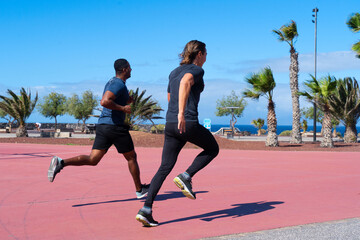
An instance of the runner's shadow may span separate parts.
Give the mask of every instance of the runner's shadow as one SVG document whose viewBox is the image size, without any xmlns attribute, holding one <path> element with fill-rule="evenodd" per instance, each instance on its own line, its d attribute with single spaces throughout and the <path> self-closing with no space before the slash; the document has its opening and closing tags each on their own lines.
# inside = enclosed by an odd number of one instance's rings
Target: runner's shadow
<svg viewBox="0 0 360 240">
<path fill-rule="evenodd" d="M 26 158 L 29 157 L 44 158 L 48 158 L 53 157 L 53 155 L 49 153 L 45 152 L 40 152 L 38 153 L 18 153 L 8 154 L 11 156 L 25 156 Z M 9 157 L 6 159 L 14 159 L 10 157 Z"/>
<path fill-rule="evenodd" d="M 177 219 L 172 220 L 165 222 L 160 223 L 160 225 L 191 220 L 194 219 L 200 219 L 200 220 L 209 222 L 216 219 L 228 217 L 236 218 L 244 216 L 258 213 L 273 209 L 276 207 L 272 205 L 282 204 L 285 202 L 280 201 L 266 202 L 262 201 L 262 202 L 247 203 L 241 204 L 233 204 L 234 207 L 226 209 L 211 212 L 203 214 Z"/>
<path fill-rule="evenodd" d="M 165 194 L 160 194 L 156 197 L 155 201 L 162 201 L 170 199 L 181 198 L 185 197 L 182 192 L 176 191 L 166 191 Z M 82 204 L 72 205 L 72 207 L 79 207 L 95 205 L 101 204 L 114 203 L 122 202 L 135 201 L 139 201 L 139 199 L 135 198 L 131 198 L 127 199 L 115 200 L 99 202 L 90 203 L 86 203 Z M 206 193 L 209 191 L 197 191 L 194 193 L 199 194 Z M 140 200 L 141 202 L 145 202 L 146 198 Z"/>
</svg>

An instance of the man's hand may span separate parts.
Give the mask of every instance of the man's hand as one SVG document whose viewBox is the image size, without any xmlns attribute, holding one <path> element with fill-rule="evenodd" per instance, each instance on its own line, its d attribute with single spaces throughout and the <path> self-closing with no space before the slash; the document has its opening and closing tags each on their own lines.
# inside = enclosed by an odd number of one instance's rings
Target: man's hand
<svg viewBox="0 0 360 240">
<path fill-rule="evenodd" d="M 130 112 L 131 114 L 131 105 L 125 105 L 124 107 L 123 105 L 123 110 L 122 111 L 129 114 Z"/>
</svg>

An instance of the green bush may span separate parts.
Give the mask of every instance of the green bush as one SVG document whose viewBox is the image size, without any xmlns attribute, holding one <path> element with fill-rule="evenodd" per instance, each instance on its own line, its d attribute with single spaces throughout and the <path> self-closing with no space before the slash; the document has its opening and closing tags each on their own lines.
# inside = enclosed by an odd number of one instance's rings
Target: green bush
<svg viewBox="0 0 360 240">
<path fill-rule="evenodd" d="M 134 125 L 130 128 L 134 131 L 139 131 L 140 127 L 138 125 Z"/>
<path fill-rule="evenodd" d="M 156 128 L 157 130 L 157 132 L 160 133 L 164 132 L 165 128 L 165 125 L 163 124 L 159 124 L 155 126 L 152 126 L 150 131 L 153 133 L 156 133 Z"/>
<path fill-rule="evenodd" d="M 287 130 L 282 132 L 278 135 L 281 136 L 291 136 L 292 131 L 291 130 Z"/>
</svg>

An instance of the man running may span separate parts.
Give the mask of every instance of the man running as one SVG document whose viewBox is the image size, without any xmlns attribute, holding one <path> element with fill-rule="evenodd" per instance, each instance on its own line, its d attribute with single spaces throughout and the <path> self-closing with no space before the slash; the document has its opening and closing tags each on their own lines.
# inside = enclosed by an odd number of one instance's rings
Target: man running
<svg viewBox="0 0 360 240">
<path fill-rule="evenodd" d="M 50 182 L 54 181 L 56 175 L 66 166 L 78 166 L 87 165 L 96 166 L 107 152 L 110 147 L 114 144 L 118 152 L 122 154 L 128 162 L 128 166 L 135 185 L 137 198 L 141 198 L 147 195 L 149 185 L 141 184 L 139 167 L 137 161 L 137 157 L 131 136 L 129 133 L 129 126 L 124 123 L 126 113 L 131 113 L 131 108 L 130 104 L 132 101 L 126 86 L 126 80 L 131 77 L 131 72 L 132 70 L 129 63 L 126 59 L 119 59 L 115 61 L 114 65 L 116 76 L 109 80 L 105 86 L 102 98 L 100 103 L 103 107 L 103 110 L 99 118 L 96 128 L 96 137 L 90 155 L 81 155 L 65 159 L 55 156 L 52 158 L 48 172 L 48 178 Z"/>
</svg>

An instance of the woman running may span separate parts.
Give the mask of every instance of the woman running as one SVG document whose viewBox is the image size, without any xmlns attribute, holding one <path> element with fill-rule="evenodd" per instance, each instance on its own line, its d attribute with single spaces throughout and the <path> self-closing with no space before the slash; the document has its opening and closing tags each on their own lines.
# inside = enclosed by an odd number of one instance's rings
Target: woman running
<svg viewBox="0 0 360 240">
<path fill-rule="evenodd" d="M 217 142 L 209 130 L 199 124 L 198 117 L 198 104 L 200 99 L 200 95 L 204 88 L 204 83 L 203 79 L 204 71 L 202 67 L 206 60 L 207 53 L 205 43 L 195 40 L 193 40 L 187 43 L 182 53 L 180 54 L 181 60 L 180 66 L 173 70 L 169 75 L 168 94 L 168 109 L 166 117 L 165 137 L 161 165 L 151 182 L 147 198 L 143 208 L 141 208 L 135 218 L 146 226 L 157 226 L 158 222 L 153 219 L 152 214 L 152 205 L 164 181 L 174 167 L 179 153 L 186 143 L 190 142 L 204 149 L 194 160 L 187 170 L 175 177 L 173 181 L 182 191 L 185 196 L 191 199 L 196 199 L 196 195 L 192 190 L 192 178 L 196 173 L 207 165 L 217 156 L 219 149 Z"/>
</svg>

